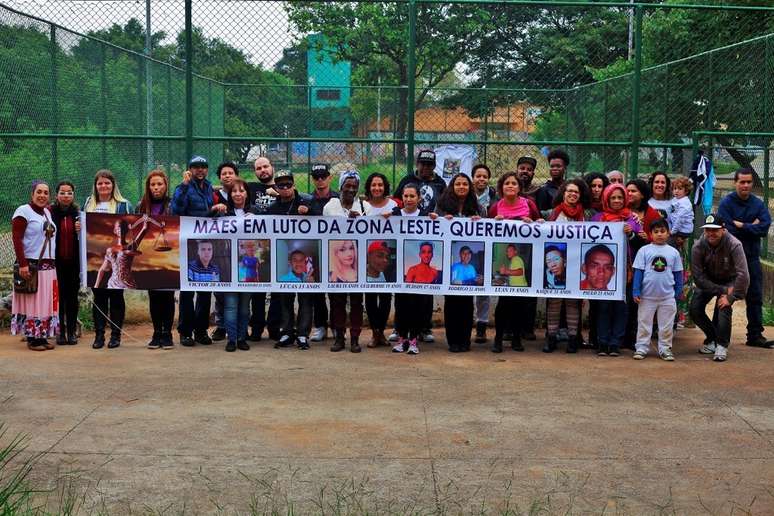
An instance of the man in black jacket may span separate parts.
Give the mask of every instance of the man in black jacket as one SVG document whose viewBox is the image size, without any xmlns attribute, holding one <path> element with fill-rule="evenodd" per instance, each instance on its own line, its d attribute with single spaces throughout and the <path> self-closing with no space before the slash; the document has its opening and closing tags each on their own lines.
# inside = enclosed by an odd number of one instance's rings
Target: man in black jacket
<svg viewBox="0 0 774 516">
<path fill-rule="evenodd" d="M 447 186 L 444 180 L 434 172 L 436 164 L 436 156 L 434 151 L 430 149 L 424 149 L 419 151 L 416 160 L 416 168 L 415 172 L 404 177 L 398 184 L 394 196 L 397 199 L 402 199 L 403 188 L 410 183 L 416 183 L 420 188 L 420 198 L 419 209 L 424 212 L 433 212 L 437 201 Z"/>
</svg>

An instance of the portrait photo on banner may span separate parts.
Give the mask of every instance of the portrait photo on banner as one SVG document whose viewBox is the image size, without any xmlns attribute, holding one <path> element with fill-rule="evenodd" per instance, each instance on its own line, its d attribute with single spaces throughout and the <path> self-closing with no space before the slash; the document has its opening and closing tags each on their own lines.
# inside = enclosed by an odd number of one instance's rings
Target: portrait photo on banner
<svg viewBox="0 0 774 516">
<path fill-rule="evenodd" d="M 178 289 L 180 284 L 179 219 L 171 216 L 115 215 L 89 213 L 86 219 L 86 282 L 89 287 L 124 289 Z"/>
<path fill-rule="evenodd" d="M 582 259 L 580 267 L 580 290 L 607 291 L 616 290 L 616 268 L 617 244 L 606 244 L 584 243 L 581 247 L 581 253 Z"/>
<path fill-rule="evenodd" d="M 484 281 L 485 247 L 485 242 L 465 241 L 453 241 L 451 247 L 451 275 L 450 284 L 455 285 L 484 286 Z"/>
<path fill-rule="evenodd" d="M 276 244 L 276 255 L 277 281 L 287 283 L 321 283 L 320 273 L 321 269 L 321 239 L 277 239 Z"/>
<path fill-rule="evenodd" d="M 231 239 L 188 239 L 187 244 L 188 259 L 187 270 L 188 281 L 209 283 L 230 282 L 232 278 L 231 255 Z"/>
<path fill-rule="evenodd" d="M 358 282 L 358 242 L 355 240 L 337 240 L 328 240 L 328 281 L 331 283 L 354 283 Z"/>
<path fill-rule="evenodd" d="M 370 283 L 395 283 L 397 280 L 397 241 L 393 239 L 385 240 L 367 240 L 366 273 L 366 281 Z"/>
<path fill-rule="evenodd" d="M 562 242 L 546 242 L 544 245 L 544 268 L 543 289 L 567 289 L 566 281 L 567 275 L 567 244 Z"/>
<path fill-rule="evenodd" d="M 430 284 L 441 284 L 443 281 L 443 241 L 439 240 L 404 240 L 403 258 L 404 276 L 405 283 Z"/>
<path fill-rule="evenodd" d="M 244 283 L 263 283 L 271 281 L 270 270 L 270 240 L 266 239 L 240 239 L 238 242 L 238 281 Z"/>
<path fill-rule="evenodd" d="M 532 269 L 532 244 L 510 242 L 510 243 L 497 242 L 493 244 L 492 251 L 492 286 L 518 287 L 531 287 Z"/>
</svg>

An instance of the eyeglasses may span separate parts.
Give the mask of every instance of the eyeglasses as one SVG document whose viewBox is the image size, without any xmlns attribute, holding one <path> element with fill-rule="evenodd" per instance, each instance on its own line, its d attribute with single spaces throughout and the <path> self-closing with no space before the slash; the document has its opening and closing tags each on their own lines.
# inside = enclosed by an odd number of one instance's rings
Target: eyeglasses
<svg viewBox="0 0 774 516">
<path fill-rule="evenodd" d="M 316 181 L 326 179 L 331 176 L 329 175 L 331 174 L 319 175 L 314 175 L 314 174 L 310 177 L 312 177 L 312 179 Z"/>
<path fill-rule="evenodd" d="M 275 183 L 275 187 L 278 189 L 282 190 L 289 189 L 293 188 L 294 184 L 295 183 Z"/>
</svg>

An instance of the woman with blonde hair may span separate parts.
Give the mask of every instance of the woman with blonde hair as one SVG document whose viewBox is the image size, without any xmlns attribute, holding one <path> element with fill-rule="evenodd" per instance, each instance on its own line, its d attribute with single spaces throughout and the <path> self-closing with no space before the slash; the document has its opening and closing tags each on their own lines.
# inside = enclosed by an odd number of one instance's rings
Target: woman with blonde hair
<svg viewBox="0 0 774 516">
<path fill-rule="evenodd" d="M 105 346 L 105 331 L 109 315 L 111 330 L 111 336 L 107 348 L 115 348 L 120 346 L 122 326 L 125 315 L 125 303 L 122 289 L 108 288 L 101 288 L 96 285 L 92 289 L 94 298 L 93 313 L 95 332 L 95 338 L 92 347 L 97 350 Z M 84 204 L 84 211 L 88 213 L 127 214 L 131 213 L 132 206 L 121 194 L 114 175 L 110 170 L 102 169 L 95 174 L 92 195 L 87 198 Z M 117 236 L 120 240 L 125 234 L 120 225 L 116 230 Z"/>
<path fill-rule="evenodd" d="M 357 273 L 358 269 L 357 260 L 357 249 L 356 242 L 352 240 L 335 240 L 330 242 L 329 255 L 329 267 L 330 271 L 329 278 L 329 282 L 337 282 L 352 283 L 357 282 Z"/>
</svg>

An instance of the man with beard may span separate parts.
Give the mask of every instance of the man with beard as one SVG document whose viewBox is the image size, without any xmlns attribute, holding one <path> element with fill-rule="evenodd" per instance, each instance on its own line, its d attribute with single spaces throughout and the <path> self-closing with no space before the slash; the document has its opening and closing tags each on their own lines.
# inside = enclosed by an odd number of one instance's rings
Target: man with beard
<svg viewBox="0 0 774 516">
<path fill-rule="evenodd" d="M 268 327 L 269 337 L 273 340 L 278 340 L 280 336 L 280 329 L 282 314 L 282 309 L 278 294 L 271 294 L 267 318 L 266 311 L 266 292 L 251 294 L 251 304 L 250 333 L 248 340 L 255 342 L 260 341 L 264 327 Z M 274 202 L 278 195 L 277 191 L 274 187 L 274 169 L 268 158 L 261 156 L 254 161 L 254 172 L 258 181 L 248 183 L 248 188 L 251 201 L 257 214 L 267 214 L 268 207 Z"/>
<path fill-rule="evenodd" d="M 419 151 L 416 160 L 416 168 L 415 172 L 404 177 L 399 183 L 393 197 L 399 201 L 401 200 L 404 186 L 410 183 L 418 184 L 420 189 L 420 198 L 419 209 L 424 212 L 433 212 L 437 201 L 440 197 L 446 187 L 445 181 L 434 172 L 436 164 L 436 159 L 435 152 L 430 149 L 424 149 Z"/>
<path fill-rule="evenodd" d="M 534 202 L 539 187 L 533 186 L 532 182 L 537 164 L 537 160 L 530 156 L 521 156 L 517 161 L 517 173 L 518 177 L 521 182 L 521 195 L 531 198 Z"/>
</svg>

